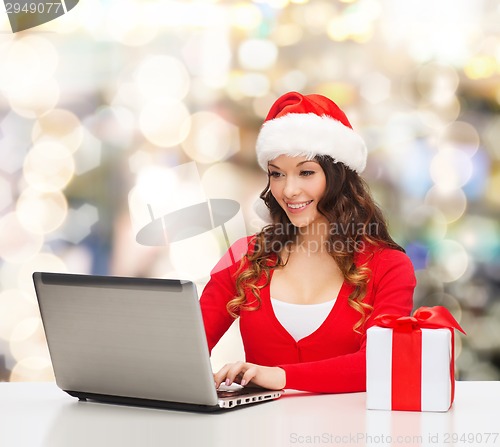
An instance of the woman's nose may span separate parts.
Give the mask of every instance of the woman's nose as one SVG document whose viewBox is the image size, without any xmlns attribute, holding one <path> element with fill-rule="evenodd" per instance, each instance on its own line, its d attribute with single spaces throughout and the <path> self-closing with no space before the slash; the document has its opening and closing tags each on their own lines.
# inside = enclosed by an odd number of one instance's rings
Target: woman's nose
<svg viewBox="0 0 500 447">
<path fill-rule="evenodd" d="M 300 189 L 298 183 L 295 179 L 291 177 L 287 177 L 285 183 L 283 191 L 283 194 L 288 198 L 292 198 L 298 195 L 300 191 Z"/>
</svg>

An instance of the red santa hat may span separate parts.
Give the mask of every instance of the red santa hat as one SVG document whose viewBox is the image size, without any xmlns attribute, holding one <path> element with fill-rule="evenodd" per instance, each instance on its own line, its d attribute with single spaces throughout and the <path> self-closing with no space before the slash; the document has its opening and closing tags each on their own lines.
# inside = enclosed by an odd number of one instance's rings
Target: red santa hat
<svg viewBox="0 0 500 447">
<path fill-rule="evenodd" d="M 333 101 L 326 97 L 318 94 L 305 95 L 295 92 L 289 92 L 278 98 L 271 108 L 259 133 L 256 144 L 257 158 L 259 165 L 266 171 L 268 161 L 272 160 L 283 154 L 294 156 L 305 156 L 312 159 L 317 155 L 329 155 L 337 162 L 342 162 L 351 169 L 359 173 L 363 171 L 366 165 L 367 151 L 364 141 L 353 129 L 345 114 Z"/>
</svg>

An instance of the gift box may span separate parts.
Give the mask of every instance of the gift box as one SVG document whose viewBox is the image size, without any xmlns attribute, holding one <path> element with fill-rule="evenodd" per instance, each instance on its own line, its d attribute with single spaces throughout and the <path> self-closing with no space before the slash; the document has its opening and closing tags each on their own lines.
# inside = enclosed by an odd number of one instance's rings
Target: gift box
<svg viewBox="0 0 500 447">
<path fill-rule="evenodd" d="M 465 333 L 447 309 L 441 306 L 423 307 L 416 310 L 413 316 L 380 315 L 375 318 L 375 325 L 367 330 L 366 364 L 367 386 L 367 394 L 366 405 L 368 409 L 446 412 L 451 406 L 454 399 L 455 376 L 454 371 L 454 328 Z"/>
</svg>

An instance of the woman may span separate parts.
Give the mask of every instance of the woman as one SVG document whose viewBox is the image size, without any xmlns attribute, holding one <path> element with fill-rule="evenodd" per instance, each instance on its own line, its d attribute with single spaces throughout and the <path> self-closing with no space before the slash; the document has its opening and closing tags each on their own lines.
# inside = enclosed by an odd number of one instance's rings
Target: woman
<svg viewBox="0 0 500 447">
<path fill-rule="evenodd" d="M 391 239 L 381 212 L 375 204 L 359 174 L 366 165 L 366 148 L 361 138 L 353 130 L 346 116 L 334 102 L 321 95 L 302 95 L 292 91 L 282 96 L 274 103 L 258 136 L 257 155 L 260 166 L 268 171 L 268 184 L 261 197 L 272 222 L 260 232 L 235 244 L 230 251 L 232 255 L 244 244 L 242 259 L 224 268 L 219 263 L 203 292 L 200 300 L 210 351 L 235 319 L 239 318 L 246 360 L 226 365 L 214 375 L 216 386 L 225 383 L 251 384 L 272 389 L 291 388 L 305 391 L 331 393 L 365 391 L 365 358 L 366 330 L 378 314 L 409 315 L 412 309 L 415 278 L 412 264 L 402 248 Z"/>
</svg>

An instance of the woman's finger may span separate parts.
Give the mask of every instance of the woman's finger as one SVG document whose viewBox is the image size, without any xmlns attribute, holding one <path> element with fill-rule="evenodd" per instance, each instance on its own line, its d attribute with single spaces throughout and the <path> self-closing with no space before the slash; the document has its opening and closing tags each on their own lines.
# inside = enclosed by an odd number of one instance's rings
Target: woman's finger
<svg viewBox="0 0 500 447">
<path fill-rule="evenodd" d="M 223 366 L 218 372 L 214 374 L 214 378 L 215 384 L 217 388 L 224 382 L 228 385 L 234 382 L 238 375 L 243 374 L 242 368 L 244 368 L 244 362 L 238 362 L 234 363 L 230 363 Z"/>
<path fill-rule="evenodd" d="M 255 365 L 253 365 L 247 369 L 244 373 L 241 379 L 240 383 L 243 387 L 244 386 L 251 382 L 255 377 L 256 376 L 258 371 L 258 367 Z"/>
<path fill-rule="evenodd" d="M 237 362 L 231 365 L 231 366 L 226 373 L 226 378 L 225 383 L 228 387 L 230 385 L 234 382 L 238 382 L 240 381 L 236 379 L 245 373 L 249 366 L 250 365 L 244 362 Z"/>
</svg>

